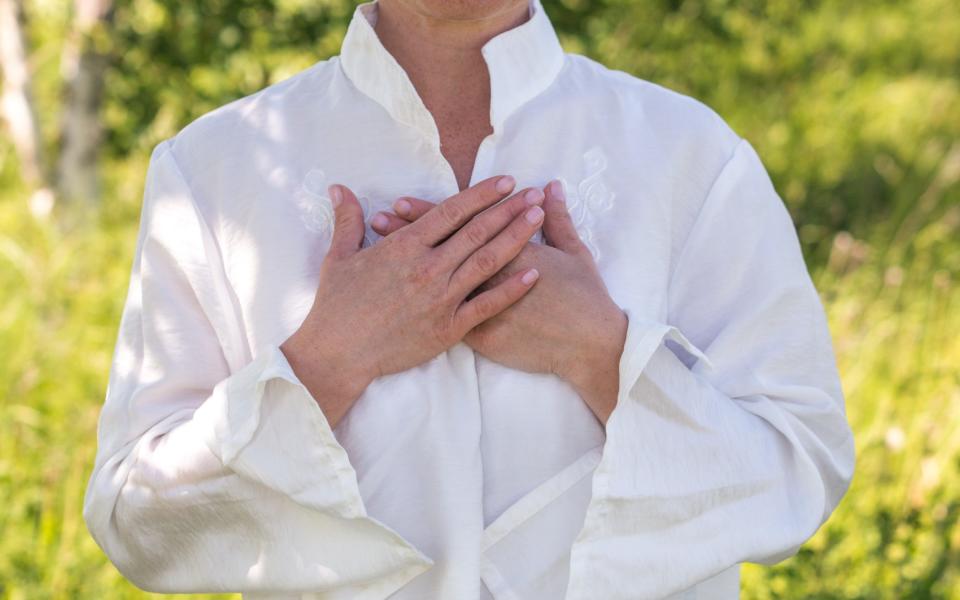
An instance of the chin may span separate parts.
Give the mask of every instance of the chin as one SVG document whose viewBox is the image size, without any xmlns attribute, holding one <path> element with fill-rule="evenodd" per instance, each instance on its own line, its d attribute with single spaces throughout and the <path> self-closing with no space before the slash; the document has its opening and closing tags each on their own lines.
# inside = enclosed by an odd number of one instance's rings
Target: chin
<svg viewBox="0 0 960 600">
<path fill-rule="evenodd" d="M 438 19 L 468 21 L 492 18 L 511 12 L 518 11 L 529 4 L 529 0 L 389 0 L 405 5 L 409 8 L 423 15 Z"/>
</svg>

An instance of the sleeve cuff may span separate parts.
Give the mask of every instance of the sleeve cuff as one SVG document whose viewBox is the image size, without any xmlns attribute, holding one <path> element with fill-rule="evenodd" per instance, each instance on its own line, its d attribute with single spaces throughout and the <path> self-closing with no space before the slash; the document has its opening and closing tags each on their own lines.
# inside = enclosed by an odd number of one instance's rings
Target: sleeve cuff
<svg viewBox="0 0 960 600">
<path fill-rule="evenodd" d="M 594 475 L 593 494 L 597 504 L 605 501 L 610 493 L 611 480 L 619 462 L 630 453 L 631 425 L 637 418 L 635 402 L 631 394 L 657 350 L 668 340 L 672 340 L 701 361 L 708 370 L 716 368 L 710 359 L 675 327 L 662 322 L 634 315 L 629 308 L 623 308 L 628 318 L 626 337 L 619 365 L 619 390 L 617 403 L 607 420 L 605 444 L 601 461 Z"/>
<path fill-rule="evenodd" d="M 668 339 L 674 341 L 702 362 L 707 369 L 714 370 L 714 363 L 698 348 L 684 336 L 680 330 L 673 326 L 655 320 L 640 318 L 633 315 L 627 307 L 624 311 L 628 317 L 628 324 L 624 348 L 619 365 L 620 381 L 620 399 L 628 395 L 643 372 L 657 348 Z"/>
<path fill-rule="evenodd" d="M 334 513 L 345 518 L 366 516 L 355 473 L 345 449 L 337 440 L 324 414 L 304 385 L 300 382 L 278 345 L 263 347 L 254 360 L 217 385 L 209 399 L 195 411 L 194 417 L 205 435 L 205 442 L 226 467 L 285 495 L 306 506 Z"/>
</svg>

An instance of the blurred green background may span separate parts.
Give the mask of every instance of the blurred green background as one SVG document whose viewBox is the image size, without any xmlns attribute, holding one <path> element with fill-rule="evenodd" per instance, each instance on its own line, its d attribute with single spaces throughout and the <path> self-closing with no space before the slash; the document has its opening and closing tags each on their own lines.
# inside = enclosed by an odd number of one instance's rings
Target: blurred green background
<svg viewBox="0 0 960 600">
<path fill-rule="evenodd" d="M 758 149 L 797 224 L 807 261 L 828 311 L 858 450 L 857 472 L 851 490 L 828 524 L 792 558 L 774 567 L 747 565 L 743 572 L 743 598 L 960 598 L 960 17 L 957 0 L 846 1 L 836 0 L 544 0 L 566 49 L 686 93 L 709 104 Z M 153 146 L 208 110 L 277 82 L 337 52 L 355 3 L 336 0 L 208 0 L 196 3 L 149 0 L 0 0 L 0 43 L 5 86 L 0 144 L 0 439 L 0 598 L 147 598 L 122 579 L 89 537 L 81 517 L 82 496 L 95 454 L 95 431 L 132 259 L 147 160 Z"/>
</svg>

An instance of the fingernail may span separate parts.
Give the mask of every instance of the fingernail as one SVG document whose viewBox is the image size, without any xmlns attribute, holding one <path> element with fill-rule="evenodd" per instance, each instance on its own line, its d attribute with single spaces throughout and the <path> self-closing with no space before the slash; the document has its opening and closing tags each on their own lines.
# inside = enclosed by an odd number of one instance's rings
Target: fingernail
<svg viewBox="0 0 960 600">
<path fill-rule="evenodd" d="M 562 183 L 558 180 L 552 180 L 549 185 L 551 193 L 554 197 L 562 201 L 566 201 L 565 195 Z"/>
<path fill-rule="evenodd" d="M 525 219 L 531 224 L 535 224 L 539 222 L 543 216 L 544 212 L 539 206 L 534 206 L 528 210 L 525 214 Z"/>
<path fill-rule="evenodd" d="M 507 175 L 502 177 L 496 182 L 495 187 L 496 191 L 502 194 L 508 193 L 513 189 L 515 185 L 515 179 L 511 176 Z"/>
<path fill-rule="evenodd" d="M 525 193 L 524 198 L 526 204 L 531 205 L 535 205 L 540 203 L 543 199 L 543 193 L 538 189 L 534 188 L 529 190 Z"/>
<path fill-rule="evenodd" d="M 404 199 L 398 199 L 393 206 L 396 213 L 401 216 L 406 216 L 410 214 L 411 208 L 411 203 Z"/>
<path fill-rule="evenodd" d="M 382 213 L 378 213 L 371 219 L 371 225 L 376 228 L 382 229 L 386 228 L 388 224 L 388 220 L 386 216 Z"/>
<path fill-rule="evenodd" d="M 334 185 L 329 186 L 328 191 L 330 198 L 332 206 L 336 208 L 341 204 L 342 200 L 342 193 L 338 185 L 334 184 Z"/>
<path fill-rule="evenodd" d="M 521 277 L 521 281 L 526 285 L 532 284 L 539 276 L 539 272 L 535 269 L 530 269 Z"/>
</svg>

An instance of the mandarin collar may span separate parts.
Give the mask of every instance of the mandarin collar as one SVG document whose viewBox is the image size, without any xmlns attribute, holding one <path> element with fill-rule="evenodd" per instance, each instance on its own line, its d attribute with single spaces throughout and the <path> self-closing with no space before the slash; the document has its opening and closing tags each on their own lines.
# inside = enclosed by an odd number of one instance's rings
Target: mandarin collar
<svg viewBox="0 0 960 600">
<path fill-rule="evenodd" d="M 481 51 L 488 68 L 491 82 L 490 120 L 496 134 L 501 132 L 504 121 L 522 105 L 547 88 L 563 66 L 564 53 L 553 27 L 539 0 L 529 0 L 529 19 L 518 26 L 496 35 L 482 46 Z M 405 71 L 381 43 L 374 29 L 378 12 L 377 0 L 371 0 L 356 7 L 341 47 L 339 60 L 345 74 L 358 89 L 384 107 L 393 118 L 416 129 L 439 147 L 439 134 L 434 119 L 419 96 Z"/>
</svg>

